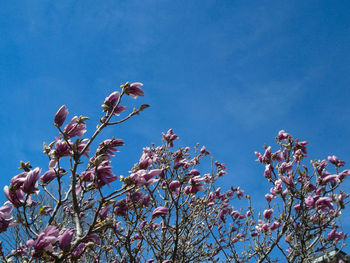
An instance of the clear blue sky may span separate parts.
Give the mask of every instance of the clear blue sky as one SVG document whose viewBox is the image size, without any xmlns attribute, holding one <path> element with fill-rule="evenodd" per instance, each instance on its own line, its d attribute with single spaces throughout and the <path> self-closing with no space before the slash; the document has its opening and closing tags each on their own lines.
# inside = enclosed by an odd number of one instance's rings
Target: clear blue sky
<svg viewBox="0 0 350 263">
<path fill-rule="evenodd" d="M 179 144 L 193 146 L 197 141 L 207 146 L 217 159 L 227 164 L 229 173 L 222 183 L 241 187 L 253 195 L 253 201 L 259 207 L 261 198 L 269 189 L 263 177 L 264 168 L 255 162 L 254 150 L 261 150 L 264 143 L 271 144 L 279 129 L 284 129 L 295 136 L 309 141 L 309 156 L 315 159 L 323 159 L 334 153 L 350 165 L 350 1 L 212 1 L 204 0 L 114 1 L 70 1 L 66 0 L 4 1 L 0 2 L 0 145 L 1 184 L 5 186 L 18 171 L 19 160 L 31 161 L 33 165 L 47 169 L 46 159 L 42 153 L 42 141 L 51 141 L 57 133 L 52 125 L 53 115 L 62 104 L 66 104 L 72 116 L 83 114 L 91 117 L 90 132 L 100 115 L 100 106 L 107 95 L 126 80 L 143 82 L 146 95 L 143 99 L 132 100 L 132 104 L 146 103 L 152 105 L 141 116 L 133 119 L 126 125 L 108 131 L 103 137 L 113 136 L 125 139 L 126 145 L 114 161 L 116 174 L 126 174 L 131 165 L 138 160 L 142 147 L 154 142 L 160 143 L 160 133 L 172 127 L 180 137 Z M 344 187 L 350 191 L 349 177 Z M 344 215 L 350 221 L 350 213 Z M 350 232 L 350 223 L 345 228 Z"/>
</svg>

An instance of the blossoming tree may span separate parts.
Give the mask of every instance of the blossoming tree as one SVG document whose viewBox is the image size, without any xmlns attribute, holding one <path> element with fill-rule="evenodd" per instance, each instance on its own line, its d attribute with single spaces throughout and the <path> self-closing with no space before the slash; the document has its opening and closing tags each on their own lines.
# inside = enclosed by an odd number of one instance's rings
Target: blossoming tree
<svg viewBox="0 0 350 263">
<path fill-rule="evenodd" d="M 8 201 L 0 209 L 0 231 L 2 240 L 0 254 L 1 262 L 210 262 L 275 262 L 279 260 L 290 262 L 309 262 L 324 251 L 337 245 L 341 247 L 346 237 L 341 229 L 340 216 L 347 203 L 348 195 L 339 189 L 345 178 L 350 175 L 350 170 L 341 170 L 345 163 L 334 156 L 329 156 L 328 160 L 312 160 L 310 165 L 306 164 L 307 143 L 294 138 L 283 130 L 276 136 L 277 152 L 268 146 L 263 153 L 256 153 L 257 160 L 265 166 L 264 175 L 272 187 L 266 194 L 266 209 L 260 212 L 252 207 L 250 197 L 236 185 L 224 191 L 219 186 L 217 180 L 226 174 L 225 164 L 211 161 L 209 151 L 204 147 L 175 147 L 174 142 L 178 137 L 171 129 L 163 135 L 162 145 L 144 148 L 139 160 L 132 168 L 128 177 L 117 176 L 112 169 L 111 160 L 124 144 L 122 139 L 111 138 L 100 142 L 96 150 L 92 152 L 90 146 L 105 128 L 123 123 L 148 107 L 144 104 L 128 113 L 127 108 L 121 104 L 126 95 L 135 98 L 144 95 L 141 83 L 126 83 L 106 98 L 102 106 L 103 115 L 91 138 L 85 138 L 87 116 L 74 117 L 64 126 L 68 112 L 64 105 L 60 108 L 53 119 L 59 134 L 51 144 L 44 144 L 44 152 L 48 158 L 48 168 L 33 168 L 29 162 L 20 164 L 22 172 L 12 178 L 4 192 Z M 203 171 L 199 165 L 205 161 L 211 162 L 211 171 Z M 119 114 L 127 113 L 122 119 Z"/>
</svg>

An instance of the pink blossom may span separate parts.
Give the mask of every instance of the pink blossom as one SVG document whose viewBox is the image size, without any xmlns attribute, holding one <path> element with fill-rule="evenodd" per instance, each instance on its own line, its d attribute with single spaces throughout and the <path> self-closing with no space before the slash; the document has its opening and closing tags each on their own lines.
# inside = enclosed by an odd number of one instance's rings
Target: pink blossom
<svg viewBox="0 0 350 263">
<path fill-rule="evenodd" d="M 12 220 L 13 220 L 11 212 L 12 212 L 13 208 L 14 207 L 9 205 L 5 205 L 0 207 L 0 233 L 6 231 L 7 229 L 10 225 Z"/>
<path fill-rule="evenodd" d="M 145 185 L 148 186 L 157 181 L 158 180 L 153 178 L 153 177 L 158 176 L 162 173 L 162 170 L 160 169 L 155 169 L 150 171 L 144 170 L 142 169 L 130 175 L 130 178 L 134 181 L 136 185 L 141 186 Z"/>
<path fill-rule="evenodd" d="M 97 151 L 100 154 L 107 153 L 108 155 L 115 156 L 114 152 L 119 152 L 119 151 L 116 147 L 124 146 L 124 141 L 121 139 L 116 139 L 112 138 L 114 139 L 109 139 L 105 140 L 99 144 Z"/>
<path fill-rule="evenodd" d="M 143 91 L 140 87 L 144 85 L 143 84 L 139 82 L 136 82 L 131 84 L 129 85 L 131 86 L 127 86 L 127 87 L 124 92 L 125 92 L 125 94 L 130 96 L 134 98 L 135 99 L 139 96 L 144 96 L 144 92 Z"/>
<path fill-rule="evenodd" d="M 271 161 L 272 155 L 271 146 L 268 146 L 265 151 L 264 155 L 260 154 L 262 153 L 256 152 L 255 151 L 255 155 L 258 157 L 257 161 L 258 161 L 265 164 L 269 164 Z"/>
<path fill-rule="evenodd" d="M 40 175 L 41 170 L 37 167 L 36 168 L 28 172 L 24 172 L 13 177 L 10 182 L 10 188 L 12 192 L 18 190 L 16 189 L 20 189 L 25 193 L 29 193 L 27 194 L 40 191 L 36 188 L 37 186 L 37 181 Z"/>
<path fill-rule="evenodd" d="M 11 203 L 16 207 L 19 207 L 23 205 L 24 203 L 23 196 L 24 198 L 24 192 L 20 189 L 16 189 L 18 190 L 11 189 L 7 186 L 5 186 L 4 189 L 3 188 L 6 197 L 9 201 Z M 30 196 L 27 201 L 29 204 L 31 201 Z"/>
<path fill-rule="evenodd" d="M 86 146 L 89 141 L 89 139 L 85 139 L 87 138 L 80 140 L 79 140 L 77 144 L 77 148 L 76 146 L 77 152 L 79 152 L 81 155 L 82 153 L 82 151 Z M 89 157 L 89 155 L 88 155 L 90 151 L 90 148 L 89 147 L 85 149 L 83 155 L 87 157 L 88 159 Z"/>
<path fill-rule="evenodd" d="M 293 187 L 294 185 L 292 174 L 287 175 L 289 176 L 282 176 L 280 177 L 284 184 L 288 187 Z"/>
<path fill-rule="evenodd" d="M 102 104 L 103 112 L 111 113 L 114 108 L 113 114 L 116 115 L 126 110 L 127 108 L 126 106 L 122 106 L 120 105 L 116 106 L 120 96 L 120 92 L 116 91 L 112 93 L 107 97 L 106 97 L 103 106 Z"/>
<path fill-rule="evenodd" d="M 297 149 L 299 149 L 305 154 L 307 153 L 306 146 L 309 143 L 306 141 L 299 141 L 299 139 L 295 139 L 295 145 Z"/>
<path fill-rule="evenodd" d="M 340 182 L 343 181 L 346 176 L 350 176 L 350 170 L 346 170 L 342 171 L 338 176 L 338 179 Z"/>
<path fill-rule="evenodd" d="M 274 161 L 280 162 L 284 160 L 283 154 L 282 154 L 281 150 L 276 151 L 278 152 L 272 153 L 271 159 Z"/>
<path fill-rule="evenodd" d="M 283 173 L 292 169 L 293 164 L 290 162 L 289 163 L 283 162 L 279 167 L 279 169 L 278 167 L 279 172 L 283 174 Z"/>
<path fill-rule="evenodd" d="M 168 142 L 169 146 L 169 147 L 173 147 L 173 141 L 177 139 L 178 137 L 173 131 L 172 129 L 169 129 L 165 135 L 163 132 L 163 138 Z"/>
<path fill-rule="evenodd" d="M 244 192 L 241 188 L 240 190 L 240 187 L 237 187 L 236 190 L 236 194 L 239 199 L 242 199 L 240 198 L 244 197 Z"/>
<path fill-rule="evenodd" d="M 271 188 L 270 190 L 271 194 L 275 195 L 278 194 L 282 193 L 283 188 L 282 187 L 282 181 L 283 180 L 279 179 L 275 181 L 275 187 Z"/>
<path fill-rule="evenodd" d="M 313 207 L 315 202 L 314 198 L 312 196 L 308 196 L 305 200 L 305 204 L 310 207 Z"/>
<path fill-rule="evenodd" d="M 301 208 L 301 205 L 299 204 L 298 204 L 294 205 L 293 209 L 294 208 L 296 212 L 300 212 Z"/>
<path fill-rule="evenodd" d="M 72 257 L 74 258 L 78 258 L 82 255 L 83 251 L 84 251 L 85 245 L 84 243 L 80 243 L 72 252 Z"/>
<path fill-rule="evenodd" d="M 103 220 L 107 218 L 108 213 L 110 209 L 110 206 L 105 206 L 100 210 L 99 214 L 99 218 L 101 218 Z"/>
<path fill-rule="evenodd" d="M 98 166 L 82 172 L 80 176 L 81 180 L 89 182 L 93 182 L 96 187 L 101 187 L 107 184 L 110 187 L 110 183 L 118 179 L 118 177 L 114 174 L 113 173 L 111 169 L 112 167 L 110 164 L 110 160 L 108 159 L 100 163 Z"/>
<path fill-rule="evenodd" d="M 281 130 L 280 132 L 279 130 L 278 137 L 277 135 L 278 140 L 285 140 L 292 137 L 291 135 L 287 133 L 283 130 Z"/>
<path fill-rule="evenodd" d="M 200 172 L 196 169 L 192 169 L 189 173 L 189 175 L 196 176 L 200 175 Z"/>
<path fill-rule="evenodd" d="M 258 226 L 257 224 L 256 229 L 260 232 L 269 232 L 270 229 L 269 224 L 262 220 L 259 220 L 258 222 Z"/>
<path fill-rule="evenodd" d="M 338 178 L 338 175 L 334 174 L 333 175 L 329 175 L 323 178 L 322 181 L 323 184 L 326 184 L 330 182 L 331 183 L 335 183 Z"/>
<path fill-rule="evenodd" d="M 206 150 L 206 147 L 204 146 L 202 146 L 201 150 L 200 148 L 200 153 L 206 155 L 210 154 L 210 152 Z"/>
<path fill-rule="evenodd" d="M 58 241 L 59 239 L 59 247 L 63 250 L 65 251 L 69 249 L 70 248 L 74 233 L 75 233 L 75 229 L 67 229 L 63 234 L 59 236 Z"/>
<path fill-rule="evenodd" d="M 56 178 L 56 172 L 53 170 L 51 169 L 46 172 L 40 177 L 40 181 L 44 184 L 48 184 L 50 182 L 55 178 Z"/>
<path fill-rule="evenodd" d="M 272 155 L 272 153 L 271 146 L 268 146 L 267 149 L 266 149 L 264 154 L 262 158 L 263 158 L 263 162 L 265 163 L 269 163 L 271 159 Z"/>
<path fill-rule="evenodd" d="M 273 209 L 267 209 L 269 210 L 265 210 L 263 213 L 263 215 L 266 219 L 270 219 L 274 211 Z"/>
<path fill-rule="evenodd" d="M 334 240 L 338 241 L 338 240 L 343 238 L 343 232 L 336 232 L 336 229 L 333 229 L 327 236 L 327 240 Z"/>
<path fill-rule="evenodd" d="M 264 176 L 267 178 L 271 178 L 272 169 L 272 165 L 271 164 L 267 164 L 265 167 Z"/>
<path fill-rule="evenodd" d="M 110 185 L 110 183 L 118 179 L 118 177 L 111 171 L 112 167 L 110 164 L 109 160 L 105 160 L 107 161 L 103 161 L 95 170 L 96 174 L 96 178 L 97 182 L 96 182 L 98 187 L 101 187 L 107 184 L 109 187 Z"/>
<path fill-rule="evenodd" d="M 337 156 L 333 155 L 334 156 L 328 156 L 328 161 L 335 165 L 336 167 L 340 167 L 345 165 L 345 162 L 341 160 L 339 160 Z"/>
<path fill-rule="evenodd" d="M 176 181 L 172 181 L 169 185 L 169 187 L 170 191 L 171 191 L 177 194 L 179 193 L 179 189 L 181 185 L 179 181 L 175 180 Z"/>
<path fill-rule="evenodd" d="M 55 157 L 60 158 L 65 156 L 69 156 L 70 154 L 70 147 L 67 143 L 67 142 L 62 139 L 58 139 L 55 144 L 55 148 L 54 152 L 52 152 L 49 154 Z"/>
<path fill-rule="evenodd" d="M 328 162 L 325 160 L 320 161 L 316 162 L 317 172 L 322 176 L 325 171 L 325 169 L 328 165 Z"/>
<path fill-rule="evenodd" d="M 26 243 L 28 247 L 34 247 L 35 250 L 33 254 L 34 257 L 40 257 L 43 251 L 53 252 L 53 244 L 57 242 L 59 234 L 57 228 L 54 226 L 48 226 L 43 232 L 39 234 L 38 238 L 34 241 L 35 240 L 30 240 Z"/>
<path fill-rule="evenodd" d="M 152 214 L 152 218 L 155 218 L 160 216 L 164 216 L 168 214 L 169 210 L 168 208 L 164 207 L 158 207 L 155 209 L 154 210 Z"/>
<path fill-rule="evenodd" d="M 202 191 L 203 189 L 204 183 L 201 182 L 205 179 L 203 177 L 202 179 L 199 175 L 192 177 L 189 181 L 189 186 L 186 186 L 184 190 L 185 192 L 185 194 L 195 194 L 199 191 Z"/>
<path fill-rule="evenodd" d="M 39 192 L 39 190 L 37 187 L 37 182 L 40 175 L 41 169 L 39 169 L 38 167 L 28 172 L 26 177 L 23 183 L 22 189 L 24 193 L 31 194 L 29 193 Z"/>
<path fill-rule="evenodd" d="M 322 209 L 320 210 L 325 210 L 326 208 L 330 209 L 334 209 L 333 208 L 332 202 L 331 204 L 332 199 L 328 197 L 321 197 L 316 201 L 315 205 L 316 203 L 317 208 Z"/>
<path fill-rule="evenodd" d="M 12 190 L 14 190 L 18 189 L 22 187 L 24 182 L 26 179 L 28 172 L 23 172 L 13 177 L 10 182 L 10 186 Z"/>
<path fill-rule="evenodd" d="M 67 111 L 65 105 L 61 106 L 60 108 L 55 115 L 54 120 L 54 125 L 58 127 L 61 127 L 63 124 L 65 120 L 67 115 L 68 115 L 68 109 Z"/>
<path fill-rule="evenodd" d="M 83 136 L 86 131 L 86 124 L 82 121 L 79 120 L 77 116 L 76 116 L 74 117 L 73 117 L 69 124 L 66 125 L 64 129 L 64 133 L 70 138 L 78 136 L 80 137 Z"/>
<path fill-rule="evenodd" d="M 266 195 L 265 193 L 265 198 L 269 204 L 271 201 L 271 200 L 275 198 L 275 196 L 271 194 L 267 193 Z"/>
<path fill-rule="evenodd" d="M 122 216 L 127 216 L 128 207 L 127 204 L 126 199 L 122 199 L 116 203 L 115 208 L 116 206 L 115 212 L 117 215 Z"/>
<path fill-rule="evenodd" d="M 273 231 L 280 227 L 281 225 L 281 223 L 277 221 L 275 221 L 271 224 L 270 229 L 272 231 Z"/>
</svg>

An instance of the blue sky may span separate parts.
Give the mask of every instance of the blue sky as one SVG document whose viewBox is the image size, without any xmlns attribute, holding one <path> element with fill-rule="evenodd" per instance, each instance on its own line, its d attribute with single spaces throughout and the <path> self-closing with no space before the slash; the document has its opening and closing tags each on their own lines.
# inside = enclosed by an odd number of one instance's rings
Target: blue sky
<svg viewBox="0 0 350 263">
<path fill-rule="evenodd" d="M 207 146 L 217 159 L 227 164 L 229 173 L 222 183 L 238 186 L 253 194 L 253 201 L 260 205 L 259 194 L 265 194 L 269 189 L 263 177 L 263 168 L 255 162 L 254 150 L 261 150 L 264 143 L 271 144 L 280 129 L 284 129 L 297 137 L 309 141 L 309 156 L 313 159 L 323 159 L 334 153 L 350 165 L 350 106 L 350 1 L 211 1 L 207 0 L 187 1 L 149 0 L 141 1 L 48 1 L 0 1 L 0 145 L 1 184 L 5 186 L 18 171 L 19 160 L 31 161 L 33 165 L 47 168 L 42 149 L 42 141 L 52 141 L 57 132 L 51 124 L 53 116 L 61 104 L 66 104 L 72 116 L 83 114 L 91 117 L 90 133 L 100 115 L 100 107 L 105 97 L 126 80 L 144 82 L 145 98 L 131 101 L 131 105 L 150 104 L 151 108 L 125 125 L 106 131 L 101 138 L 114 137 L 125 139 L 126 145 L 115 161 L 117 174 L 125 174 L 138 159 L 142 148 L 154 142 L 160 143 L 160 133 L 172 127 L 180 137 L 179 145 L 194 145 L 197 141 Z M 350 233 L 350 222 L 344 226 Z M 344 186 L 349 192 L 349 179 Z M 350 212 L 343 215 L 350 220 Z"/>
</svg>

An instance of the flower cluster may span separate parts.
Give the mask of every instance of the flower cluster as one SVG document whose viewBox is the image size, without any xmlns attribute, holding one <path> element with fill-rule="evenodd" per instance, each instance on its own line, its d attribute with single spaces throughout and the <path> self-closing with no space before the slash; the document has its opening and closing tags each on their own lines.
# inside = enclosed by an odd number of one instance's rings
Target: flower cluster
<svg viewBox="0 0 350 263">
<path fill-rule="evenodd" d="M 107 126 L 120 125 L 149 106 L 147 104 L 133 110 L 123 118 L 119 114 L 129 109 L 121 104 L 126 96 L 133 98 L 144 96 L 143 84 L 139 82 L 121 84 L 121 90 L 112 92 L 103 102 L 100 122 L 91 136 L 85 139 L 87 117 L 75 116 L 64 126 L 68 113 L 64 104 L 53 117 L 58 136 L 49 144 L 44 143 L 44 152 L 48 159 L 48 170 L 41 175 L 40 167 L 32 168 L 29 163 L 21 162 L 22 172 L 12 178 L 4 190 L 7 201 L 0 209 L 0 231 L 15 235 L 7 247 L 0 245 L 0 255 L 5 262 L 153 262 L 217 262 L 224 259 L 228 262 L 275 262 L 273 250 L 279 250 L 288 262 L 305 262 L 336 245 L 341 246 L 347 235 L 342 229 L 339 219 L 342 211 L 348 203 L 348 194 L 339 188 L 349 174 L 350 170 L 341 170 L 346 163 L 333 154 L 325 160 L 314 160 L 306 165 L 308 141 L 299 140 L 282 129 L 275 138 L 279 148 L 275 152 L 272 146 L 265 146 L 263 152 L 255 152 L 258 162 L 264 166 L 263 174 L 270 186 L 265 195 L 266 207 L 260 211 L 252 206 L 257 202 L 239 187 L 217 186 L 228 172 L 224 163 L 211 160 L 210 168 L 203 163 L 211 153 L 204 147 L 174 147 L 175 141 L 180 137 L 171 129 L 162 134 L 162 145 L 143 148 L 140 158 L 125 177 L 112 169 L 112 159 L 124 144 L 124 140 L 113 138 L 96 143 L 95 139 Z"/>
</svg>

